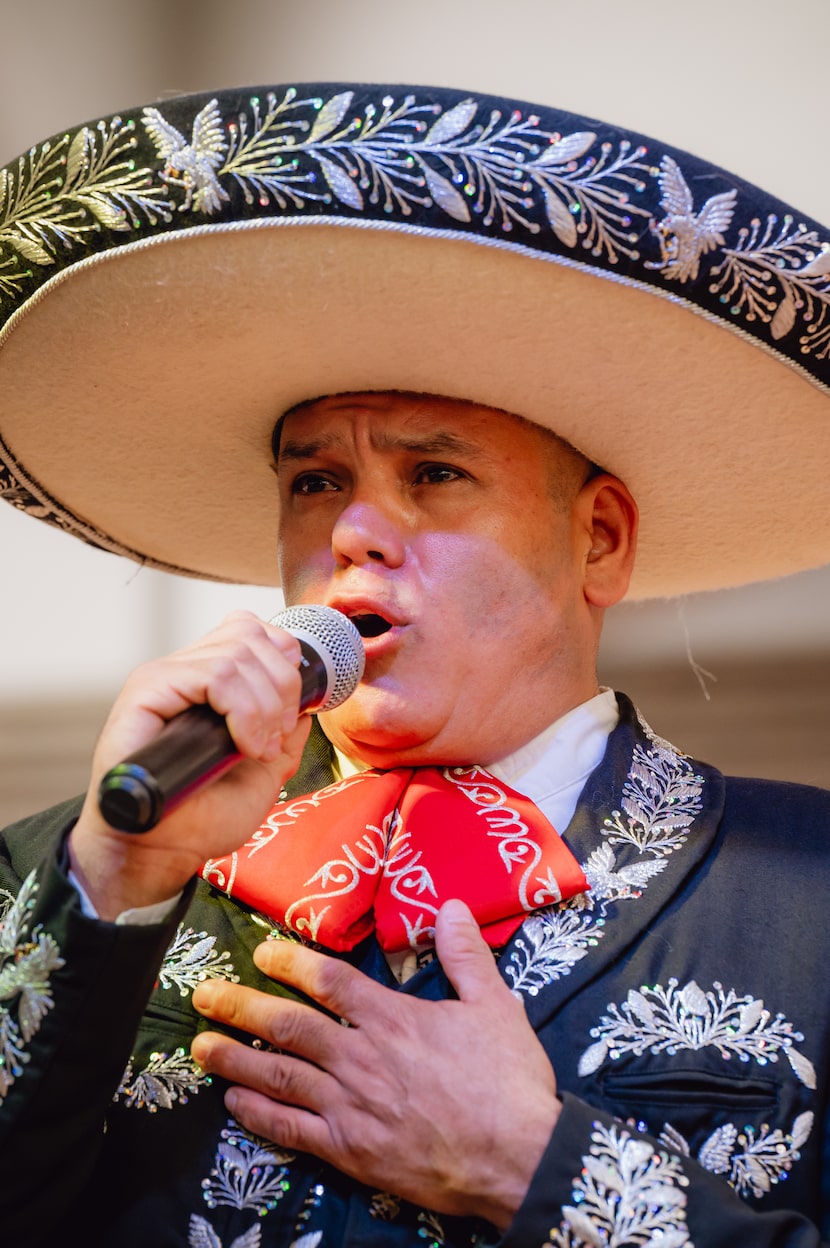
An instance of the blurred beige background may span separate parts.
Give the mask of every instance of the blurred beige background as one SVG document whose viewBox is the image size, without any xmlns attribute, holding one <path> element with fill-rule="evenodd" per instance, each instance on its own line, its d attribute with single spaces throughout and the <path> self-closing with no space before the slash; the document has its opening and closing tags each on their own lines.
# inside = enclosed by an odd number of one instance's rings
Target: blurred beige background
<svg viewBox="0 0 830 1248">
<path fill-rule="evenodd" d="M 829 0 L 700 0 L 694 5 L 648 0 L 563 2 L 559 0 L 417 0 L 293 0 L 130 0 L 0 0 L 3 64 L 0 76 L 0 165 L 63 127 L 183 92 L 237 85 L 338 80 L 435 83 L 537 99 L 625 125 L 710 158 L 774 192 L 830 226 L 828 151 L 830 12 Z M 0 651 L 0 824 L 84 788 L 89 752 L 109 702 L 132 666 L 197 636 L 237 605 L 271 615 L 282 605 L 278 591 L 207 585 L 151 572 L 98 552 L 0 505 L 0 571 L 4 602 Z M 828 695 L 830 691 L 830 570 L 823 569 L 769 585 L 620 609 L 610 617 L 601 658 L 601 679 L 630 693 L 659 733 L 727 770 L 828 785 Z M 813 509 L 830 507 L 830 489 L 823 499 L 805 499 L 805 525 Z M 775 508 L 775 480 L 758 507 Z"/>
</svg>

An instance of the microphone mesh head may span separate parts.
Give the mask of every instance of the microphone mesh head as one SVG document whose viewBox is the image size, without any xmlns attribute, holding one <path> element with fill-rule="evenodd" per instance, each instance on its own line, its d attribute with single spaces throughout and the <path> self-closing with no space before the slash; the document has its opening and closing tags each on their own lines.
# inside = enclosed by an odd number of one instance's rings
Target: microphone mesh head
<svg viewBox="0 0 830 1248">
<path fill-rule="evenodd" d="M 347 699 L 354 692 L 364 672 L 365 656 L 362 638 L 352 621 L 342 613 L 332 608 L 320 605 L 305 604 L 291 607 L 277 614 L 270 622 L 310 643 L 333 674 L 324 699 L 315 710 L 320 711 L 332 709 Z"/>
</svg>

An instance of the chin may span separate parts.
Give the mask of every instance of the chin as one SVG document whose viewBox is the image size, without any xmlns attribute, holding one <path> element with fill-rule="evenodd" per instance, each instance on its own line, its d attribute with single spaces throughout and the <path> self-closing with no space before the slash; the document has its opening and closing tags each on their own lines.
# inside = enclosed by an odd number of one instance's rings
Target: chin
<svg viewBox="0 0 830 1248">
<path fill-rule="evenodd" d="M 320 716 L 323 728 L 333 745 L 351 760 L 379 770 L 387 770 L 394 767 L 439 766 L 465 766 L 481 760 L 468 758 L 469 743 L 465 742 L 465 749 L 454 748 L 444 735 L 415 730 L 411 725 L 394 730 L 387 723 L 381 726 L 364 724 L 345 730 L 328 723 L 328 716 Z"/>
</svg>

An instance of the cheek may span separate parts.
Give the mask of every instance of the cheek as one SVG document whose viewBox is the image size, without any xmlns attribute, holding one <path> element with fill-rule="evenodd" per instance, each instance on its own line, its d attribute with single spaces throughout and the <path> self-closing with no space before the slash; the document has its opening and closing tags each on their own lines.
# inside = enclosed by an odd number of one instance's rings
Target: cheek
<svg viewBox="0 0 830 1248">
<path fill-rule="evenodd" d="M 281 534 L 278 542 L 277 555 L 281 586 L 287 603 L 310 602 L 321 600 L 329 577 L 332 563 L 330 545 L 319 546 L 315 549 L 309 542 L 286 538 Z"/>
</svg>

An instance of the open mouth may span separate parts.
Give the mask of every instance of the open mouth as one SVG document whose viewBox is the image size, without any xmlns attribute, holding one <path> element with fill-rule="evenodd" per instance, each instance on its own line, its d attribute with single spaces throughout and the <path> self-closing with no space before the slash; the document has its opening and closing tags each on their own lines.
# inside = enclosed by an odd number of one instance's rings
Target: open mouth
<svg viewBox="0 0 830 1248">
<path fill-rule="evenodd" d="M 352 621 L 361 636 L 366 639 L 380 636 L 389 631 L 392 627 L 391 623 L 383 617 L 374 613 L 364 613 L 351 616 Z"/>
</svg>

